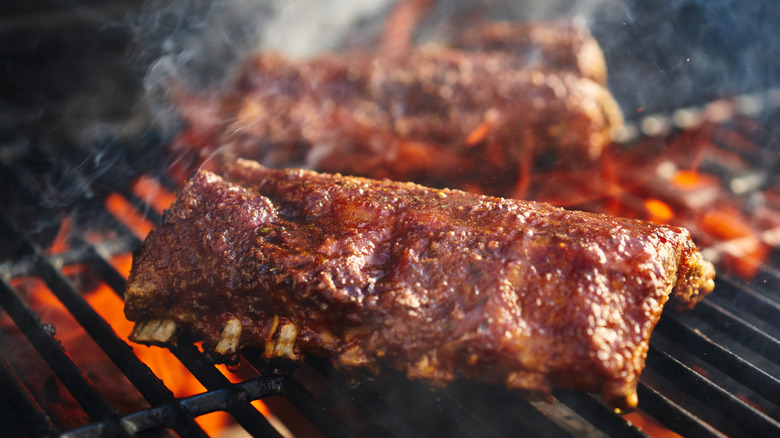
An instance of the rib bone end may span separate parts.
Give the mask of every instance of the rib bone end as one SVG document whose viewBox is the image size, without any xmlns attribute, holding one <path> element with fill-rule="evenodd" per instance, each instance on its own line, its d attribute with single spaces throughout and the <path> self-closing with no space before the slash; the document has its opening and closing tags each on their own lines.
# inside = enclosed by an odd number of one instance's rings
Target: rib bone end
<svg viewBox="0 0 780 438">
<path fill-rule="evenodd" d="M 235 355 L 238 349 L 242 329 L 240 321 L 236 318 L 232 318 L 227 322 L 220 335 L 218 343 L 214 350 L 217 353 L 224 356 L 230 356 Z"/>
<path fill-rule="evenodd" d="M 150 320 L 137 322 L 129 337 L 130 341 L 146 344 L 169 346 L 173 346 L 177 343 L 175 337 L 177 330 L 177 326 L 174 320 L 168 319 L 154 319 Z"/>
</svg>

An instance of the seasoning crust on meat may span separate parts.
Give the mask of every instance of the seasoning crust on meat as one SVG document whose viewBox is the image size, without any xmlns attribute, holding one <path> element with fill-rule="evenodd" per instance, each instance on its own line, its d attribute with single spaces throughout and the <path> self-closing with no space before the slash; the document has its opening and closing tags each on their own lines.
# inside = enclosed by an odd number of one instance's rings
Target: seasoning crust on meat
<svg viewBox="0 0 780 438">
<path fill-rule="evenodd" d="M 713 266 L 700 256 L 685 229 L 562 209 L 545 204 L 475 195 L 456 190 L 436 190 L 413 184 L 316 173 L 304 170 L 275 170 L 241 159 L 219 175 L 201 170 L 181 189 L 172 205 L 135 255 L 125 295 L 127 318 L 137 323 L 130 339 L 139 342 L 166 345 L 175 343 L 178 332 L 188 331 L 203 338 L 203 348 L 218 361 L 235 362 L 242 347 L 260 348 L 266 357 L 300 361 L 306 353 L 330 356 L 337 368 L 378 372 L 385 366 L 405 372 L 408 377 L 440 388 L 460 376 L 489 384 L 501 384 L 530 396 L 546 397 L 555 386 L 600 393 L 609 405 L 626 410 L 637 405 L 636 386 L 645 361 L 650 334 L 670 296 L 677 308 L 690 308 L 713 288 Z"/>
<path fill-rule="evenodd" d="M 249 158 L 271 167 L 303 167 L 320 171 L 415 182 L 429 186 L 455 188 L 495 195 L 522 198 L 533 163 L 543 159 L 562 169 L 597 162 L 623 120 L 620 108 L 606 86 L 606 63 L 597 42 L 584 27 L 568 23 L 535 22 L 531 23 L 490 23 L 471 28 L 450 43 L 419 45 L 401 56 L 382 53 L 330 53 L 307 59 L 292 59 L 273 53 L 260 53 L 248 60 L 229 87 L 209 99 L 180 98 L 177 106 L 188 125 L 172 144 L 172 151 L 192 159 L 194 167 Z"/>
</svg>

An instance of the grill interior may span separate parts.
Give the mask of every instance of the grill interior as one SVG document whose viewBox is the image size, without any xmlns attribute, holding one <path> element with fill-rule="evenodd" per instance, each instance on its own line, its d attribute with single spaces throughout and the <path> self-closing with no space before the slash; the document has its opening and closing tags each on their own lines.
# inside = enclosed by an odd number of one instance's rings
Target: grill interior
<svg viewBox="0 0 780 438">
<path fill-rule="evenodd" d="M 460 382 L 440 393 L 390 372 L 355 386 L 322 359 L 312 358 L 306 366 L 294 368 L 261 360 L 258 351 L 245 353 L 242 367 L 251 369 L 251 377 L 232 383 L 200 353 L 196 346 L 183 342 L 171 353 L 206 389 L 189 397 L 177 397 L 136 355 L 88 299 L 96 284 L 105 284 L 120 298 L 126 278 L 117 268 L 116 257 L 126 255 L 140 244 L 140 238 L 128 226 L 127 216 L 110 207 L 110 197 L 122 196 L 146 221 L 157 222 L 160 215 L 131 190 L 131 184 L 107 172 L 94 178 L 99 162 L 90 150 L 83 151 L 83 168 L 62 170 L 33 145 L 27 144 L 17 150 L 7 142 L 2 149 L 3 204 L 15 209 L 3 211 L 0 222 L 3 262 L 0 266 L 0 305 L 2 309 L 2 360 L 0 369 L 3 391 L 0 422 L 18 436 L 119 436 L 168 429 L 182 436 L 206 435 L 194 418 L 217 410 L 229 413 L 238 426 L 255 436 L 278 435 L 274 421 L 292 421 L 288 428 L 301 434 L 403 436 L 419 435 L 506 436 L 525 430 L 529 436 L 645 436 L 631 421 L 647 417 L 684 436 L 776 436 L 780 429 L 780 340 L 780 279 L 777 266 L 780 255 L 775 254 L 751 283 L 723 274 L 717 278 L 716 291 L 691 312 L 681 314 L 666 313 L 656 328 L 639 392 L 641 417 L 623 417 L 612 412 L 595 397 L 573 391 L 556 391 L 554 404 L 528 402 L 502 389 Z M 105 393 L 89 364 L 80 363 L 80 353 L 61 339 L 74 335 L 51 321 L 58 321 L 31 293 L 30 283 L 43 283 L 78 326 L 73 331 L 85 333 L 104 355 L 105 367 L 115 366 L 148 406 L 128 413 Z M 62 385 L 73 399 L 75 418 L 66 421 L 51 410 L 53 394 L 38 391 L 40 384 L 30 380 L 29 363 L 40 360 L 51 370 L 50 385 Z M 64 250 L 52 252 L 51 248 L 63 223 L 71 223 Z M 266 400 L 277 418 L 270 423 L 250 402 L 257 399 Z M 64 205 L 52 201 L 68 199 Z"/>
<path fill-rule="evenodd" d="M 157 158 L 167 139 L 151 131 L 130 142 L 112 137 L 78 143 L 60 132 L 70 129 L 61 122 L 69 90 L 38 90 L 49 77 L 16 75 L 1 110 L 6 116 L 0 135 L 0 239 L 0 425 L 8 436 L 207 436 L 214 433 L 206 420 L 217 412 L 227 413 L 222 435 L 285 436 L 535 436 L 667 436 L 668 430 L 683 436 L 780 436 L 780 317 L 780 251 L 774 250 L 749 281 L 720 271 L 714 292 L 692 311 L 682 314 L 665 313 L 654 332 L 639 392 L 639 412 L 625 417 L 613 412 L 596 397 L 574 391 L 556 391 L 553 403 L 529 402 L 500 388 L 460 381 L 445 390 L 435 392 L 392 371 L 357 384 L 333 369 L 326 359 L 312 358 L 301 368 L 262 360 L 259 352 L 247 351 L 236 375 L 211 364 L 193 342 L 182 341 L 167 358 L 203 387 L 181 395 L 157 369 L 140 357 L 145 347 L 130 345 L 121 331 L 121 314 L 106 312 L 107 307 L 121 308 L 128 259 L 151 224 L 159 222 L 162 205 L 175 187 L 166 177 L 167 162 Z M 103 50 L 113 53 L 126 47 L 128 34 L 99 24 L 115 9 L 101 9 L 94 21 L 78 19 L 75 32 L 72 17 L 52 7 L 52 14 L 37 17 L 35 26 L 49 26 L 59 35 L 63 20 L 69 24 L 66 42 L 41 37 L 27 48 L 35 53 L 76 46 L 98 32 Z M 674 114 L 637 119 L 635 131 L 640 138 L 660 134 L 647 126 L 674 126 Z M 768 100 L 739 118 L 761 117 L 763 123 L 780 118 L 780 101 L 773 103 L 770 91 Z M 5 55 L 36 70 L 41 60 L 4 44 Z M 776 133 L 751 131 L 767 151 L 776 147 Z M 4 22 L 0 26 L 3 39 L 23 36 L 28 31 Z M 100 73 L 119 70 L 116 64 L 95 52 L 92 59 L 102 59 Z M 123 80 L 112 74 L 112 83 L 101 87 L 122 95 Z M 761 186 L 768 192 L 780 190 L 780 181 L 770 176 Z M 76 86 L 89 87 L 93 84 L 75 69 Z M 723 126 L 734 125 L 734 117 L 718 121 Z M 29 100 L 25 90 L 36 90 L 36 98 Z M 31 17 L 21 6 L 13 13 Z M 49 129 L 54 119 L 60 129 Z"/>
</svg>

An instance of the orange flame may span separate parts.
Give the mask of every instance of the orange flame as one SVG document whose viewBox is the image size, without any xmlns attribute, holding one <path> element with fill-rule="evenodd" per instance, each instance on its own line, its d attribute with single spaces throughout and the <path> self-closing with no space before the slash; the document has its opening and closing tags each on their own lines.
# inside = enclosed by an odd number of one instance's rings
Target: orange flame
<svg viewBox="0 0 780 438">
<path fill-rule="evenodd" d="M 750 224 L 745 221 L 737 209 L 722 206 L 707 211 L 702 218 L 701 225 L 703 230 L 721 241 L 719 247 L 725 250 L 727 256 L 724 262 L 731 269 L 744 278 L 752 278 L 756 275 L 764 261 L 771 251 L 771 247 L 763 241 L 760 235 Z"/>
<path fill-rule="evenodd" d="M 167 348 L 150 347 L 131 343 L 133 350 L 137 357 L 151 369 L 155 375 L 161 379 L 176 397 L 185 397 L 205 392 L 205 388 Z M 86 296 L 88 302 L 112 327 L 119 337 L 126 340 L 133 329 L 134 324 L 126 319 L 123 312 L 124 305 L 122 299 L 114 293 L 109 286 L 102 284 L 96 291 Z M 230 417 L 227 413 L 219 411 L 195 418 L 199 425 L 210 435 L 220 431 L 228 424 Z M 112 265 L 126 277 L 129 273 L 132 259 L 131 254 L 122 254 L 111 259 Z"/>
<path fill-rule="evenodd" d="M 30 297 L 31 305 L 40 316 L 42 321 L 54 324 L 57 330 L 57 338 L 73 357 L 80 367 L 87 371 L 100 394 L 114 404 L 121 405 L 125 411 L 131 412 L 144 407 L 141 397 L 119 371 L 102 352 L 54 294 L 50 291 L 44 282 L 36 278 L 23 278 L 13 280 L 14 287 L 23 288 Z M 186 397 L 205 392 L 205 388 L 200 383 L 177 359 L 168 349 L 140 346 L 133 344 L 134 353 L 160 378 L 176 397 Z M 85 293 L 84 298 L 93 309 L 112 327 L 116 336 L 126 340 L 134 325 L 123 316 L 123 300 L 105 283 L 101 283 L 95 289 Z M 218 411 L 195 419 L 208 435 L 218 434 L 228 423 L 231 417 L 225 412 Z M 125 272 L 129 270 L 130 256 L 118 256 L 115 261 L 117 266 L 126 265 Z M 75 405 L 68 409 L 77 409 Z M 73 415 L 66 412 L 62 415 Z M 68 401 L 55 403 L 63 404 Z"/>
<path fill-rule="evenodd" d="M 106 197 L 105 206 L 109 212 L 139 238 L 144 238 L 151 230 L 154 226 L 152 222 L 148 220 L 123 196 L 117 193 L 111 193 Z"/>
<path fill-rule="evenodd" d="M 70 246 L 68 240 L 72 227 L 72 222 L 71 217 L 67 216 L 62 219 L 59 230 L 52 243 L 46 251 L 48 255 L 58 254 L 68 250 Z"/>
<path fill-rule="evenodd" d="M 163 187 L 156 179 L 146 175 L 141 175 L 132 185 L 132 189 L 133 193 L 146 203 L 152 207 L 156 212 L 161 214 L 172 203 L 175 198 L 175 194 Z"/>
<path fill-rule="evenodd" d="M 659 223 L 667 223 L 674 217 L 674 213 L 671 207 L 666 203 L 659 199 L 653 198 L 649 198 L 644 201 L 645 210 L 647 210 L 648 218 L 651 221 Z"/>
<path fill-rule="evenodd" d="M 654 438 L 682 438 L 680 435 L 668 429 L 656 420 L 640 410 L 623 415 L 623 417 L 642 430 L 650 436 Z"/>
<path fill-rule="evenodd" d="M 207 391 L 202 385 L 168 349 L 131 344 L 137 357 L 149 367 L 166 385 L 176 397 L 186 397 Z M 89 303 L 112 327 L 120 338 L 127 339 L 135 324 L 126 319 L 123 312 L 124 303 L 106 284 L 101 284 L 97 290 L 86 297 Z M 140 238 L 144 238 L 154 226 L 124 197 L 113 192 L 106 200 L 106 207 L 115 217 Z M 174 194 L 166 190 L 156 181 L 149 177 L 141 177 L 133 184 L 133 192 L 160 213 L 173 202 Z M 218 411 L 195 418 L 197 422 L 210 436 L 222 430 L 233 420 L 227 412 Z M 129 275 L 132 263 L 132 255 L 127 253 L 117 255 L 111 258 L 110 262 L 126 279 Z M 217 365 L 217 369 L 233 384 L 242 381 L 241 376 L 229 371 L 225 365 Z M 251 403 L 268 419 L 273 421 L 273 415 L 262 401 L 257 400 Z"/>
<path fill-rule="evenodd" d="M 698 188 L 714 179 L 714 178 L 708 175 L 705 175 L 695 170 L 682 170 L 676 172 L 671 178 L 671 182 L 678 188 L 684 190 L 692 190 Z"/>
</svg>

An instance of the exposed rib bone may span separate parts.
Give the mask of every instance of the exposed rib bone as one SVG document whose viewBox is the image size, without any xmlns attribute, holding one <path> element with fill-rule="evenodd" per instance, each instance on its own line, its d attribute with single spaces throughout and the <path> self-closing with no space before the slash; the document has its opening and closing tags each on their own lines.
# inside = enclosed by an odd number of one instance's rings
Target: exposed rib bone
<svg viewBox="0 0 780 438">
<path fill-rule="evenodd" d="M 268 332 L 268 337 L 265 346 L 264 356 L 269 358 L 273 356 L 275 341 L 274 343 L 273 337 L 276 332 L 281 318 L 277 315 L 275 315 L 271 321 L 270 326 Z"/>
<path fill-rule="evenodd" d="M 215 348 L 215 352 L 221 355 L 227 356 L 230 355 L 235 355 L 238 349 L 242 328 L 240 321 L 236 318 L 231 318 L 225 325 L 221 334 L 220 335 L 218 344 Z"/>
<path fill-rule="evenodd" d="M 175 334 L 177 330 L 177 325 L 172 319 L 153 319 L 152 320 L 142 321 L 138 322 L 133 329 L 129 337 L 130 341 L 161 345 L 175 345 Z"/>
<path fill-rule="evenodd" d="M 300 359 L 299 355 L 294 352 L 295 341 L 298 333 L 298 328 L 292 322 L 285 322 L 280 326 L 278 338 L 273 350 L 273 355 L 277 357 L 283 357 L 291 359 Z"/>
</svg>

